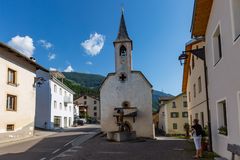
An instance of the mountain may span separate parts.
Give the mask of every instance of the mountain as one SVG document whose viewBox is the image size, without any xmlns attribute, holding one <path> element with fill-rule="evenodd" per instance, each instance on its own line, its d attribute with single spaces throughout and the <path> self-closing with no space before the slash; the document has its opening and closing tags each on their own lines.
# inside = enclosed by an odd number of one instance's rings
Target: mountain
<svg viewBox="0 0 240 160">
<path fill-rule="evenodd" d="M 94 89 L 99 88 L 102 82 L 105 78 L 105 77 L 100 75 L 94 74 L 81 73 L 75 72 L 62 72 L 67 79 L 71 80 L 76 83 L 77 83 L 82 86 L 85 87 L 92 89 Z"/>
<path fill-rule="evenodd" d="M 68 86 L 70 88 L 76 93 L 74 97 L 75 98 L 77 98 L 81 95 L 86 94 L 95 96 L 99 96 L 99 88 L 101 85 L 101 84 L 105 78 L 104 76 L 95 74 L 91 74 L 74 72 L 62 72 L 66 78 L 64 81 L 64 84 Z M 157 112 L 159 109 L 159 107 L 158 103 L 159 97 L 164 97 L 173 96 L 171 95 L 160 91 L 154 90 L 153 89 L 152 100 L 152 107 L 153 112 Z"/>
<path fill-rule="evenodd" d="M 159 110 L 159 97 L 172 97 L 173 95 L 162 92 L 161 91 L 153 90 L 152 97 L 152 111 L 154 112 L 158 112 Z"/>
</svg>

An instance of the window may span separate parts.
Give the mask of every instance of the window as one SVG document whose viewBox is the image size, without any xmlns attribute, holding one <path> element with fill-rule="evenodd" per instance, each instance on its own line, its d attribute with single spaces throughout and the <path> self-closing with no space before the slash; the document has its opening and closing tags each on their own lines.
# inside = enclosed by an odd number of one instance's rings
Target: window
<svg viewBox="0 0 240 160">
<path fill-rule="evenodd" d="M 62 95 L 62 88 L 59 89 L 59 94 Z"/>
<path fill-rule="evenodd" d="M 69 106 L 69 110 L 71 113 L 72 108 L 71 110 L 71 106 Z"/>
<path fill-rule="evenodd" d="M 87 103 L 87 101 L 84 101 L 84 105 L 88 104 Z"/>
<path fill-rule="evenodd" d="M 94 100 L 94 104 L 97 104 L 97 102 L 98 101 Z"/>
<path fill-rule="evenodd" d="M 222 57 L 222 50 L 221 39 L 220 28 L 219 25 L 216 31 L 213 36 L 213 40 L 214 56 L 214 65 L 215 65 L 219 62 Z"/>
<path fill-rule="evenodd" d="M 122 107 L 125 108 L 129 108 L 130 107 L 130 103 L 128 101 L 124 101 L 122 104 Z"/>
<path fill-rule="evenodd" d="M 6 129 L 6 131 L 14 131 L 14 124 L 7 124 Z"/>
<path fill-rule="evenodd" d="M 87 99 L 87 96 L 84 96 L 84 99 Z"/>
<path fill-rule="evenodd" d="M 196 49 L 199 49 L 199 47 L 200 46 L 196 45 Z M 198 59 L 198 57 L 196 56 L 197 61 Z"/>
<path fill-rule="evenodd" d="M 126 56 L 127 55 L 126 48 L 123 46 L 121 46 L 120 49 L 120 56 Z"/>
<path fill-rule="evenodd" d="M 194 69 L 195 64 L 194 59 L 194 55 L 192 55 L 192 69 Z"/>
<path fill-rule="evenodd" d="M 182 117 L 186 118 L 187 116 L 188 118 L 188 112 L 182 112 Z"/>
<path fill-rule="evenodd" d="M 176 108 L 176 103 L 174 102 L 172 102 L 172 108 Z"/>
<path fill-rule="evenodd" d="M 97 110 L 97 108 L 98 107 L 94 106 L 94 110 Z"/>
<path fill-rule="evenodd" d="M 173 123 L 173 129 L 177 129 L 177 123 Z"/>
<path fill-rule="evenodd" d="M 239 38 L 240 34 L 240 17 L 239 19 L 240 15 L 240 9 L 239 11 L 240 5 L 240 1 L 238 0 L 232 0 L 232 7 L 233 21 L 233 25 L 234 39 L 235 41 Z"/>
<path fill-rule="evenodd" d="M 62 108 L 62 103 L 59 103 L 59 107 L 61 111 Z"/>
<path fill-rule="evenodd" d="M 203 128 L 204 126 L 204 114 L 205 113 L 201 112 L 201 124 Z"/>
<path fill-rule="evenodd" d="M 13 95 L 9 95 L 8 93 L 7 98 L 7 106 L 6 107 L 7 111 L 16 111 L 17 109 L 17 97 Z"/>
<path fill-rule="evenodd" d="M 187 107 L 187 101 L 184 101 L 183 103 L 183 107 Z"/>
<path fill-rule="evenodd" d="M 191 114 L 190 116 L 190 125 L 192 126 L 193 121 L 192 116 Z"/>
<path fill-rule="evenodd" d="M 194 95 L 194 99 L 196 96 L 196 84 L 193 85 Z"/>
<path fill-rule="evenodd" d="M 188 95 L 189 95 L 188 99 L 189 97 L 189 102 L 191 102 L 191 94 L 190 91 Z"/>
<path fill-rule="evenodd" d="M 95 111 L 94 114 L 95 118 L 97 115 L 97 113 Z"/>
<path fill-rule="evenodd" d="M 54 109 L 58 108 L 57 107 L 57 103 L 58 102 L 54 101 Z"/>
<path fill-rule="evenodd" d="M 127 78 L 127 74 L 125 73 L 121 73 L 119 76 L 119 80 L 122 82 L 126 81 Z"/>
<path fill-rule="evenodd" d="M 222 100 L 224 101 L 218 102 L 218 127 L 221 128 L 226 128 L 227 131 L 227 115 L 226 104 L 226 100 Z"/>
<path fill-rule="evenodd" d="M 196 119 L 200 118 L 198 117 L 198 113 L 195 113 L 195 119 Z"/>
<path fill-rule="evenodd" d="M 171 112 L 171 118 L 178 118 L 179 117 L 179 113 L 177 112 Z"/>
<path fill-rule="evenodd" d="M 67 96 L 67 92 L 65 90 L 64 95 L 65 96 Z"/>
<path fill-rule="evenodd" d="M 57 90 L 57 85 L 54 85 L 54 91 L 56 94 Z"/>
<path fill-rule="evenodd" d="M 17 83 L 16 80 L 16 71 L 12 70 L 13 69 L 8 69 L 8 84 L 16 84 Z"/>
<path fill-rule="evenodd" d="M 200 93 L 202 90 L 201 77 L 199 75 L 198 82 L 198 92 Z"/>
</svg>

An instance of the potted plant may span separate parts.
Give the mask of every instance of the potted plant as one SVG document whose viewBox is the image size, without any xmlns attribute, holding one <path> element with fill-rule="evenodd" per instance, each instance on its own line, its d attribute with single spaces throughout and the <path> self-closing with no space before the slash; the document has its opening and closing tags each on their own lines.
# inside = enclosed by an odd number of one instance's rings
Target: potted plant
<svg viewBox="0 0 240 160">
<path fill-rule="evenodd" d="M 223 126 L 219 128 L 218 131 L 219 134 L 226 135 L 227 137 L 228 133 L 227 128 L 226 126 Z"/>
<path fill-rule="evenodd" d="M 203 129 L 202 138 L 202 140 L 201 144 L 202 142 L 201 146 L 202 144 L 202 149 L 203 151 L 207 151 L 208 149 L 209 140 L 208 139 L 208 126 L 205 126 Z"/>
</svg>

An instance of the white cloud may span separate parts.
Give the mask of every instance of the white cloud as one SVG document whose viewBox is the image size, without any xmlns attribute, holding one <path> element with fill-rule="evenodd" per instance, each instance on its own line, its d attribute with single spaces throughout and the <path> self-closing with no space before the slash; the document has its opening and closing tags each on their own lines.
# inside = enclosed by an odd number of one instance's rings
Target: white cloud
<svg viewBox="0 0 240 160">
<path fill-rule="evenodd" d="M 55 68 L 50 67 L 49 70 L 52 71 L 57 71 L 57 69 Z"/>
<path fill-rule="evenodd" d="M 52 53 L 49 53 L 48 56 L 48 60 L 50 61 L 56 58 L 56 54 Z"/>
<path fill-rule="evenodd" d="M 28 57 L 32 57 L 33 53 L 35 49 L 33 42 L 33 39 L 32 38 L 28 36 L 22 37 L 18 35 L 12 38 L 11 39 L 8 43 L 8 45 L 12 47 Z"/>
<path fill-rule="evenodd" d="M 65 72 L 73 72 L 74 70 L 70 64 L 64 71 Z"/>
<path fill-rule="evenodd" d="M 103 47 L 104 46 L 105 36 L 97 33 L 93 33 L 95 34 L 90 34 L 90 38 L 81 43 L 81 45 L 85 50 L 88 55 L 95 56 L 99 54 Z"/>
<path fill-rule="evenodd" d="M 38 43 L 43 47 L 46 49 L 49 49 L 53 47 L 53 43 L 52 45 L 51 43 L 47 41 L 42 39 L 43 40 L 39 40 Z"/>
<path fill-rule="evenodd" d="M 94 64 L 90 61 L 87 61 L 86 64 L 88 65 L 92 65 Z"/>
</svg>

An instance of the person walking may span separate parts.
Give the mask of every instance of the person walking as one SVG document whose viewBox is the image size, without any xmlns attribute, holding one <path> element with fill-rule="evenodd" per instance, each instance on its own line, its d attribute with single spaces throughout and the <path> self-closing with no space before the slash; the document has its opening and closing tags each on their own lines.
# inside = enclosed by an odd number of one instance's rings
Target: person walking
<svg viewBox="0 0 240 160">
<path fill-rule="evenodd" d="M 191 129 L 192 133 L 192 135 L 194 142 L 196 150 L 196 156 L 195 154 L 194 159 L 197 159 L 202 157 L 202 150 L 201 143 L 203 131 L 202 126 L 197 122 L 199 122 L 198 119 L 194 119 L 193 124 L 194 124 Z"/>
</svg>

